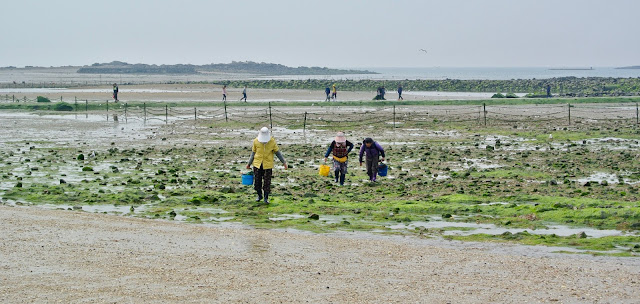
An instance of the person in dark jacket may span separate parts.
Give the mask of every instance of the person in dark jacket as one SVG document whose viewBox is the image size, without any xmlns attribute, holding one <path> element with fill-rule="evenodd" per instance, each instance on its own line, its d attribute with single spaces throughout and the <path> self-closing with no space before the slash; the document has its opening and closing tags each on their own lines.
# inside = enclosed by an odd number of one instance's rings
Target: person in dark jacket
<svg viewBox="0 0 640 304">
<path fill-rule="evenodd" d="M 343 132 L 338 132 L 334 140 L 329 146 L 327 151 L 325 154 L 325 163 L 329 155 L 333 152 L 333 160 L 335 175 L 335 179 L 336 183 L 340 183 L 342 187 L 344 184 L 347 172 L 348 156 L 349 152 L 354 148 L 354 144 L 347 140 Z"/>
<path fill-rule="evenodd" d="M 117 84 L 115 82 L 113 85 L 113 97 L 116 103 L 117 102 L 119 101 L 118 99 L 118 95 L 119 89 Z"/>
<path fill-rule="evenodd" d="M 379 160 L 384 161 L 385 159 L 385 153 L 383 147 L 371 138 L 366 138 L 361 146 L 359 156 L 359 162 L 361 167 L 363 163 L 363 155 L 366 155 L 366 163 L 367 173 L 371 182 L 375 182 L 377 177 L 378 168 L 378 164 Z"/>
<path fill-rule="evenodd" d="M 325 89 L 326 98 L 325 101 L 331 101 L 331 96 L 330 98 L 331 91 L 329 87 L 327 86 Z"/>
</svg>

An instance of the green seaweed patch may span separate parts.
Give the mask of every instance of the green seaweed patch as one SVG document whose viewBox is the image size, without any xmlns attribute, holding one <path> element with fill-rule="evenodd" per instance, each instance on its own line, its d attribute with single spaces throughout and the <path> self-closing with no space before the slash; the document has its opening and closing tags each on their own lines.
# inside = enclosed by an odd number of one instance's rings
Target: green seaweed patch
<svg viewBox="0 0 640 304">
<path fill-rule="evenodd" d="M 568 236 L 546 235 L 541 235 L 533 234 L 526 231 L 515 233 L 506 232 L 498 235 L 482 234 L 475 234 L 466 236 L 448 235 L 444 237 L 447 239 L 465 241 L 478 241 L 507 242 L 518 243 L 528 245 L 539 245 L 563 247 L 571 247 L 583 250 L 600 251 L 619 251 L 626 252 L 630 256 L 640 256 L 640 246 L 636 246 L 640 243 L 640 236 L 609 236 L 597 238 L 590 238 L 580 234 Z"/>
</svg>

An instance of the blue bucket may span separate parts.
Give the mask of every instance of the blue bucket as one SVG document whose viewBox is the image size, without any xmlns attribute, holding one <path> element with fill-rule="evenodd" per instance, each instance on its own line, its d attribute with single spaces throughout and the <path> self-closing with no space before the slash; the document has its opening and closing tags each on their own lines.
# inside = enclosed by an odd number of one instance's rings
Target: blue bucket
<svg viewBox="0 0 640 304">
<path fill-rule="evenodd" d="M 243 174 L 242 177 L 242 185 L 251 185 L 253 184 L 254 176 L 252 175 L 247 174 Z"/>
<path fill-rule="evenodd" d="M 381 176 L 387 176 L 387 174 L 388 168 L 386 164 L 379 164 L 378 169 L 378 175 Z"/>
</svg>

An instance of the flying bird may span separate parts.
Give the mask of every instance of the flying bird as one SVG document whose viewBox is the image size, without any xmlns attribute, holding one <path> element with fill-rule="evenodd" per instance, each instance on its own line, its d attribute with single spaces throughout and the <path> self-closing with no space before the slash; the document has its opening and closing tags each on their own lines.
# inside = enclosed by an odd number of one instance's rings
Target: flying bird
<svg viewBox="0 0 640 304">
<path fill-rule="evenodd" d="M 421 51 L 425 52 L 426 55 L 427 51 L 428 50 L 423 49 L 419 49 L 419 51 Z"/>
</svg>

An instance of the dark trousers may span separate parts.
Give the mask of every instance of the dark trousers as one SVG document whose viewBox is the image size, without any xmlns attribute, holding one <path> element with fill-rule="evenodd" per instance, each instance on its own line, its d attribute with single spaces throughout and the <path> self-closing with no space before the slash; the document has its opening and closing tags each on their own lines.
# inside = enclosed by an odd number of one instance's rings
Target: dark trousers
<svg viewBox="0 0 640 304">
<path fill-rule="evenodd" d="M 370 179 L 370 180 L 375 181 L 377 176 L 378 168 L 378 158 L 368 158 L 367 157 L 366 162 L 367 173 Z"/>
<path fill-rule="evenodd" d="M 272 169 L 263 169 L 261 164 L 261 168 L 253 167 L 254 177 L 254 189 L 258 192 L 263 191 L 264 195 L 268 195 L 270 192 L 271 183 L 272 175 Z"/>
</svg>

